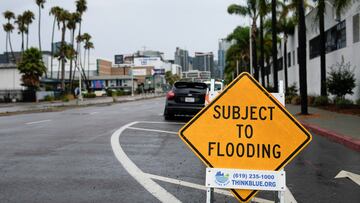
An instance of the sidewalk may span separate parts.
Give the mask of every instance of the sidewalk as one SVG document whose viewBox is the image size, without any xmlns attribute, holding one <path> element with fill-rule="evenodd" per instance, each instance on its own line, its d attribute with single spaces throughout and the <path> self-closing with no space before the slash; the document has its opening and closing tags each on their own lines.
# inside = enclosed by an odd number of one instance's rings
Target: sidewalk
<svg viewBox="0 0 360 203">
<path fill-rule="evenodd" d="M 309 107 L 309 113 L 312 114 L 307 116 L 295 115 L 300 112 L 300 106 L 298 106 L 287 104 L 286 106 L 287 110 L 291 113 L 309 130 L 315 133 L 328 138 L 336 142 L 338 142 L 348 147 L 360 152 L 360 117 L 358 116 L 343 114 L 324 110 L 317 108 Z"/>
<path fill-rule="evenodd" d="M 83 102 L 78 103 L 78 101 L 74 100 L 67 102 L 58 101 L 50 102 L 28 103 L 14 103 L 0 104 L 0 116 L 5 115 L 19 113 L 37 112 L 42 111 L 51 111 L 57 109 L 55 108 L 67 107 L 88 106 L 100 104 L 105 104 L 118 103 L 138 100 L 151 98 L 160 97 L 164 96 L 164 94 L 157 94 L 151 93 L 153 94 L 146 94 L 131 96 L 126 96 L 116 97 L 115 100 L 111 97 L 101 97 L 90 99 L 84 99 Z"/>
</svg>

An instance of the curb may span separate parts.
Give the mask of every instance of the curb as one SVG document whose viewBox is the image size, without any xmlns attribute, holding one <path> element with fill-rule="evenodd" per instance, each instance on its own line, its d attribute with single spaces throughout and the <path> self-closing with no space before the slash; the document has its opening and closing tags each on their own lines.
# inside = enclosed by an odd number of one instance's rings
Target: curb
<svg viewBox="0 0 360 203">
<path fill-rule="evenodd" d="M 161 95 L 143 96 L 145 97 L 135 98 L 126 98 L 121 100 L 111 101 L 100 102 L 96 103 L 80 104 L 68 104 L 70 105 L 63 104 L 52 106 L 47 106 L 43 108 L 23 110 L 18 111 L 0 112 L 0 117 L 13 115 L 24 114 L 33 113 L 52 112 L 61 111 L 65 109 L 77 108 L 94 106 L 99 105 L 110 105 L 114 104 L 131 102 L 135 101 L 151 99 L 155 98 L 159 98 L 165 96 L 160 94 Z"/>
<path fill-rule="evenodd" d="M 315 125 L 300 121 L 303 126 L 309 130 L 313 132 L 329 139 L 338 143 L 342 144 L 347 147 L 359 152 L 360 152 L 360 139 L 353 138 L 336 132 L 321 128 L 321 127 Z"/>
</svg>

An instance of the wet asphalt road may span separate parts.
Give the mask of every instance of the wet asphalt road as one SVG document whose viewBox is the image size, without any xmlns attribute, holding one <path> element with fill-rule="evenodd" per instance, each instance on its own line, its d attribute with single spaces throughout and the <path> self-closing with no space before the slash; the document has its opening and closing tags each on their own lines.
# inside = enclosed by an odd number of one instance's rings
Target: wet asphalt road
<svg viewBox="0 0 360 203">
<path fill-rule="evenodd" d="M 165 99 L 159 98 L 107 106 L 100 106 L 67 110 L 62 112 L 28 114 L 4 117 L 0 117 L 0 202 L 160 202 L 157 198 L 149 192 L 130 175 L 115 157 L 110 140 L 113 133 L 121 127 L 131 122 L 138 121 L 164 122 L 165 123 L 141 123 L 135 124 L 133 129 L 126 129 L 121 135 L 119 141 L 122 148 L 126 155 L 143 173 L 157 176 L 152 180 L 174 197 L 183 202 L 205 202 L 206 194 L 202 188 L 195 188 L 177 184 L 176 179 L 199 185 L 204 185 L 204 165 L 173 132 L 177 132 L 186 120 L 182 119 L 166 123 L 161 116 Z M 360 154 L 328 140 L 313 134 L 313 141 L 292 163 L 285 168 L 287 175 L 287 185 L 298 202 L 360 202 L 360 186 L 348 179 L 333 179 L 343 169 L 360 175 Z M 216 202 L 236 202 L 233 197 L 216 193 L 215 198 Z M 270 192 L 259 193 L 259 197 L 270 200 L 274 195 Z M 162 180 L 170 177 L 174 182 Z"/>
</svg>

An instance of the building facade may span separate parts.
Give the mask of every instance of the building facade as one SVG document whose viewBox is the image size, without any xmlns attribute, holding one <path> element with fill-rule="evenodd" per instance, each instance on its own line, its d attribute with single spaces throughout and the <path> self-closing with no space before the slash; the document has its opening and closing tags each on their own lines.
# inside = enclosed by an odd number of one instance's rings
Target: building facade
<svg viewBox="0 0 360 203">
<path fill-rule="evenodd" d="M 354 94 L 345 96 L 349 99 L 355 100 L 360 98 L 360 45 L 360 1 L 355 1 L 339 16 L 337 16 L 332 3 L 334 1 L 326 1 L 325 27 L 326 43 L 326 71 L 327 75 L 331 68 L 336 66 L 337 63 L 346 62 L 351 64 L 351 69 L 354 73 L 356 78 L 356 86 L 354 90 Z M 307 41 L 307 77 L 308 95 L 320 95 L 320 70 L 319 35 L 318 22 L 316 19 L 316 7 L 312 11 L 307 14 L 306 19 L 307 31 L 306 35 Z M 287 53 L 284 55 L 284 39 L 278 47 L 278 56 L 279 64 L 277 73 L 279 80 L 284 80 L 284 68 L 287 68 L 289 85 L 294 84 L 299 88 L 299 76 L 298 53 L 298 29 L 296 26 L 294 35 L 288 37 L 287 44 Z M 272 80 L 274 72 L 271 68 L 271 73 L 269 78 L 270 84 L 274 82 Z M 283 64 L 283 58 L 287 56 L 287 64 Z"/>
<path fill-rule="evenodd" d="M 212 52 L 202 53 L 204 52 L 195 52 L 195 56 L 193 64 L 193 70 L 204 71 L 210 72 L 212 78 L 215 73 L 214 66 L 214 56 Z"/>
<path fill-rule="evenodd" d="M 218 58 L 218 64 L 219 78 L 222 79 L 224 78 L 224 72 L 226 64 L 226 53 L 228 49 L 229 49 L 232 44 L 233 43 L 229 42 L 225 39 L 220 39 L 219 41 Z"/>
<path fill-rule="evenodd" d="M 189 71 L 190 69 L 189 64 L 190 66 L 189 55 L 189 54 L 187 50 L 181 49 L 178 47 L 177 47 L 175 52 L 174 63 L 181 66 L 182 67 L 182 71 Z"/>
</svg>

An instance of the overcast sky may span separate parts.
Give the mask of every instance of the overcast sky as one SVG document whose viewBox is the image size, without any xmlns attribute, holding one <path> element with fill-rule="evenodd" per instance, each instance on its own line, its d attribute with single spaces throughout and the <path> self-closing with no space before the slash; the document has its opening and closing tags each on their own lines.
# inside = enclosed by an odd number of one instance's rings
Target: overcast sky
<svg viewBox="0 0 360 203">
<path fill-rule="evenodd" d="M 241 17 L 227 14 L 227 7 L 233 3 L 241 3 L 245 0 L 88 0 L 88 10 L 85 14 L 83 20 L 83 31 L 92 35 L 95 48 L 92 52 L 93 57 L 113 60 L 115 54 L 131 54 L 138 50 L 148 49 L 161 51 L 165 53 L 165 59 L 173 59 L 176 46 L 187 49 L 192 56 L 196 50 L 205 52 L 212 51 L 217 56 L 218 40 L 225 37 L 238 25 L 245 25 L 250 21 Z M 50 50 L 52 26 L 53 17 L 48 15 L 50 8 L 56 5 L 63 7 L 71 11 L 75 11 L 75 0 L 47 0 L 42 19 L 42 45 L 43 49 Z M 35 0 L 0 0 L 0 10 L 1 14 L 6 10 L 11 10 L 17 15 L 28 9 L 33 11 L 37 17 L 38 15 Z M 38 34 L 37 30 L 38 22 L 36 19 L 30 28 L 30 37 L 29 46 L 38 46 Z M 12 42 L 15 50 L 20 50 L 21 38 L 15 31 L 12 36 Z M 1 29 L 0 36 L 0 52 L 5 52 L 5 32 Z M 0 19 L 1 24 L 5 24 L 5 20 L 2 15 Z M 60 40 L 60 33 L 58 32 L 55 39 Z"/>
</svg>

